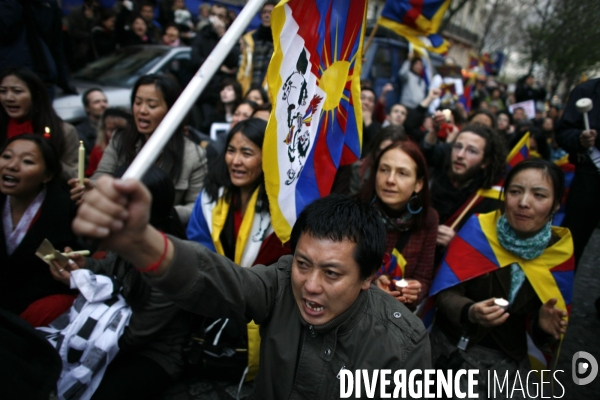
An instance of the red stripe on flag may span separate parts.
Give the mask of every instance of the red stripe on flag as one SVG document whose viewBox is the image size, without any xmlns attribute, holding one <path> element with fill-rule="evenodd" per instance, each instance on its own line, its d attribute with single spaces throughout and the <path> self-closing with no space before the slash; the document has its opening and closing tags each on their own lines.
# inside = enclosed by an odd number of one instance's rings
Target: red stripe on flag
<svg viewBox="0 0 600 400">
<path fill-rule="evenodd" d="M 327 126 L 330 122 L 329 113 L 324 113 L 323 120 L 317 136 L 317 142 L 315 143 L 313 152 L 314 156 L 313 162 L 317 186 L 321 197 L 324 197 L 330 194 L 331 189 L 337 170 L 337 169 L 331 157 L 327 143 Z"/>
<path fill-rule="evenodd" d="M 409 4 L 413 7 L 408 10 L 402 20 L 402 23 L 414 28 L 416 28 L 416 21 L 422 13 L 424 0 L 412 0 Z"/>
<path fill-rule="evenodd" d="M 569 259 L 562 263 L 550 269 L 552 272 L 569 271 L 573 271 L 575 263 L 574 262 L 574 257 L 572 254 Z"/>
<path fill-rule="evenodd" d="M 352 164 L 358 160 L 358 158 L 350 149 L 347 145 L 344 145 L 340 162 L 340 166 L 343 166 Z"/>
<path fill-rule="evenodd" d="M 448 252 L 445 260 L 449 266 L 461 282 L 483 274 L 489 272 L 495 271 L 499 268 L 486 257 L 457 235 L 455 236 L 450 245 L 452 247 Z"/>
<path fill-rule="evenodd" d="M 321 17 L 315 1 L 297 1 L 288 3 L 288 5 L 292 12 L 292 16 L 299 26 L 298 34 L 304 39 L 305 43 L 304 47 L 307 49 L 310 54 L 310 69 L 316 76 L 320 76 L 318 69 L 320 62 L 319 54 L 315 50 L 318 46 L 319 38 L 318 29 Z M 331 8 L 328 13 L 330 15 Z"/>
</svg>

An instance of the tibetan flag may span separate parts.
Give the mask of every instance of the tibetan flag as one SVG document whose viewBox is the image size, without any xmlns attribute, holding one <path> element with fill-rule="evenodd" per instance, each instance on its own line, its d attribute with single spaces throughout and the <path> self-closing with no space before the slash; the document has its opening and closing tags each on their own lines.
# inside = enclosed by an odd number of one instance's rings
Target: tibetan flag
<svg viewBox="0 0 600 400">
<path fill-rule="evenodd" d="M 566 200 L 574 177 L 575 169 L 574 165 L 568 161 L 568 154 L 560 159 L 555 161 L 555 164 L 563 171 L 565 182 L 565 189 L 563 197 L 561 200 L 560 209 L 554 214 L 553 224 L 559 226 L 561 225 L 564 219 L 566 211 Z"/>
<path fill-rule="evenodd" d="M 516 165 L 520 162 L 529 158 L 530 146 L 530 133 L 526 132 L 523 136 L 510 152 L 507 157 L 507 173 Z"/>
<path fill-rule="evenodd" d="M 270 203 L 272 223 L 277 236 L 284 243 L 289 239 L 292 227 L 301 211 L 313 200 L 329 195 L 338 167 L 352 163 L 360 157 L 362 134 L 362 118 L 360 98 L 361 61 L 366 13 L 367 0 L 283 0 L 274 9 L 272 15 L 272 28 L 274 43 L 274 51 L 267 74 L 269 91 L 274 103 L 273 111 L 267 127 L 263 149 L 263 168 L 265 175 L 266 189 Z"/>
<path fill-rule="evenodd" d="M 543 304 L 552 298 L 558 299 L 556 307 L 560 309 L 570 311 L 573 293 L 574 271 L 573 243 L 570 231 L 566 228 L 552 227 L 553 234 L 559 237 L 558 241 L 549 247 L 538 257 L 532 260 L 525 260 L 505 250 L 499 243 L 496 225 L 501 213 L 495 212 L 472 216 L 449 244 L 447 251 L 430 289 L 430 296 L 434 296 L 441 291 L 482 275 L 516 263 L 520 266 Z"/>
<path fill-rule="evenodd" d="M 380 17 L 377 23 L 385 27 L 394 31 L 405 38 L 416 46 L 425 48 L 430 51 L 440 54 L 447 52 L 448 48 L 448 42 L 439 35 L 437 33 L 445 13 L 452 0 L 387 0 Z"/>
</svg>

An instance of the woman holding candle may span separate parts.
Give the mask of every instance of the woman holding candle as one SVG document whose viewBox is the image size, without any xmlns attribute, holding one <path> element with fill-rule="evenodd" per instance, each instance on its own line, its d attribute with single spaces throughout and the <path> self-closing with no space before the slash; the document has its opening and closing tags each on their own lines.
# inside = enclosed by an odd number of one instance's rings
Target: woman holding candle
<svg viewBox="0 0 600 400">
<path fill-rule="evenodd" d="M 435 252 L 438 218 L 436 211 L 430 207 L 430 198 L 426 162 L 417 145 L 411 141 L 396 141 L 381 151 L 374 164 L 374 173 L 364 186 L 360 195 L 362 200 L 371 203 L 378 211 L 386 225 L 387 236 L 386 241 L 386 252 L 376 283 L 380 288 L 394 296 L 410 308 L 415 308 L 428 293 L 433 276 L 433 265 Z M 399 287 L 395 281 L 405 279 L 406 287 Z"/>
<path fill-rule="evenodd" d="M 66 180 L 77 175 L 78 144 L 79 145 L 77 132 L 73 126 L 60 120 L 53 108 L 44 84 L 34 73 L 27 69 L 19 67 L 8 67 L 0 72 L 0 118 L 0 147 L 4 146 L 8 140 L 15 136 L 26 133 L 31 133 L 45 137 L 59 151 L 62 168 L 61 178 Z"/>
<path fill-rule="evenodd" d="M 69 200 L 69 192 L 57 182 L 60 175 L 61 165 L 56 151 L 42 135 L 24 134 L 10 138 L 0 154 L 0 205 L 2 209 L 2 227 L 0 234 L 0 307 L 19 315 L 35 326 L 47 325 L 71 306 L 74 296 L 69 289 L 53 280 L 47 265 L 35 255 L 36 250 L 43 240 L 48 239 L 58 250 L 68 246 L 79 250 L 76 237 L 71 230 L 71 224 L 76 212 L 75 204 Z"/>
<path fill-rule="evenodd" d="M 527 331 L 537 346 L 544 350 L 566 332 L 567 308 L 570 304 L 573 281 L 573 245 L 569 229 L 551 226 L 552 216 L 559 208 L 564 189 L 564 178 L 560 169 L 552 163 L 541 159 L 532 159 L 521 162 L 510 171 L 504 183 L 505 211 L 473 216 L 450 243 L 442 265 L 432 285 L 431 293 L 436 295 L 437 315 L 431 337 L 433 354 L 439 368 L 444 369 L 450 365 L 460 368 L 480 368 L 478 389 L 482 394 L 487 391 L 486 370 L 508 370 L 510 383 L 518 371 L 522 377 L 531 369 L 527 351 Z"/>
<path fill-rule="evenodd" d="M 124 164 L 130 164 L 143 146 L 159 125 L 180 94 L 180 88 L 174 80 L 164 75 L 153 74 L 139 77 L 132 91 L 132 106 L 134 123 L 127 127 L 122 131 L 116 132 L 106 148 L 97 169 L 91 179 L 93 181 L 103 174 L 113 174 L 117 167 Z M 205 150 L 188 139 L 184 132 L 185 121 L 176 130 L 163 150 L 156 163 L 160 167 L 168 174 L 175 184 L 175 207 L 184 225 L 188 221 L 195 201 L 202 187 L 207 168 Z M 83 194 L 83 187 L 74 180 L 70 180 L 72 199 L 78 200 Z M 86 185 L 86 190 L 91 189 Z"/>
</svg>

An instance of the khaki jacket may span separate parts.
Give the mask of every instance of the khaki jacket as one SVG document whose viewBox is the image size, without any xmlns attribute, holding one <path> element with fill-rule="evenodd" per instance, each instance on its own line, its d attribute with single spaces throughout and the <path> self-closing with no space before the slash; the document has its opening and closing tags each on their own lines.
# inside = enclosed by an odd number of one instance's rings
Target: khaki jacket
<svg viewBox="0 0 600 400">
<path fill-rule="evenodd" d="M 212 252 L 199 244 L 171 238 L 174 245 L 174 258 L 167 272 L 160 277 L 145 277 L 152 285 L 160 290 L 179 306 L 192 312 L 213 317 L 242 316 L 259 324 L 261 336 L 260 368 L 254 384 L 254 399 L 323 399 L 340 398 L 340 382 L 337 377 L 343 368 L 353 372 L 358 369 L 367 369 L 371 375 L 374 369 L 406 370 L 431 368 L 431 357 L 429 339 L 421 322 L 403 305 L 391 296 L 372 285 L 370 289 L 361 292 L 354 304 L 342 314 L 322 326 L 309 326 L 302 318 L 292 292 L 291 281 L 292 256 L 283 256 L 276 264 L 269 266 L 260 265 L 250 268 L 240 268 L 229 260 Z"/>
</svg>

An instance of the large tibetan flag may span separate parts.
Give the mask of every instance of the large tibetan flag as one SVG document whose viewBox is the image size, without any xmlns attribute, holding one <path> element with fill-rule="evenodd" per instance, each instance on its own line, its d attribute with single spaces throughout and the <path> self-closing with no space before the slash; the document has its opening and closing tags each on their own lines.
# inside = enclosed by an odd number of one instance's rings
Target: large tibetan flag
<svg viewBox="0 0 600 400">
<path fill-rule="evenodd" d="M 263 150 L 263 167 L 274 230 L 282 242 L 289 240 L 291 229 L 301 211 L 313 200 L 329 195 L 338 167 L 352 163 L 360 157 L 362 134 L 362 119 L 360 99 L 360 83 L 361 61 L 367 0 L 283 0 L 275 7 L 272 14 L 272 28 L 274 43 L 274 52 L 267 74 L 269 90 L 274 103 L 273 112 L 268 124 Z"/>
<path fill-rule="evenodd" d="M 429 51 L 441 54 L 447 52 L 448 48 L 448 42 L 437 33 L 445 13 L 452 0 L 387 0 L 377 24 L 379 24 L 394 31 L 405 38 L 416 46 L 425 48 Z"/>
<path fill-rule="evenodd" d="M 430 296 L 434 296 L 441 291 L 466 281 L 511 265 L 515 263 L 520 266 L 543 304 L 552 298 L 558 299 L 557 308 L 570 311 L 573 293 L 574 271 L 573 244 L 569 229 L 552 226 L 553 234 L 559 238 L 557 242 L 548 247 L 540 256 L 532 260 L 526 260 L 505 250 L 499 243 L 496 227 L 500 212 L 493 212 L 485 214 L 475 215 L 471 217 L 450 243 L 441 265 L 435 277 L 430 290 Z"/>
</svg>

